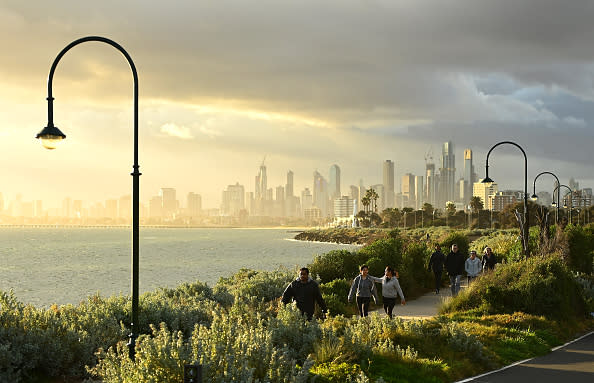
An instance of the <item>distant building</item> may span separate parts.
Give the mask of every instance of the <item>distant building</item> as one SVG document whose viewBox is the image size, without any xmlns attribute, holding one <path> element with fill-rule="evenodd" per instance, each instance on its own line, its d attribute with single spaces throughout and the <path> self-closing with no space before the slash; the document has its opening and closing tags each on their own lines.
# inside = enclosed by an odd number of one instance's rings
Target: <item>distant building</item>
<svg viewBox="0 0 594 383">
<path fill-rule="evenodd" d="M 489 197 L 491 195 L 495 195 L 498 191 L 498 185 L 495 183 L 484 183 L 480 181 L 473 184 L 473 196 L 477 196 L 480 197 L 484 207 L 484 209 L 489 210 L 493 208 L 490 204 L 491 203 Z"/>
<path fill-rule="evenodd" d="M 412 173 L 407 173 L 401 177 L 401 194 L 404 201 L 404 207 L 415 207 L 416 201 L 416 194 L 415 177 Z"/>
<path fill-rule="evenodd" d="M 463 184 L 463 188 L 461 188 L 461 193 L 462 201 L 466 205 L 468 205 L 472 197 L 473 192 L 474 178 L 473 154 L 471 149 L 464 149 L 464 170 L 463 177 L 464 181 Z"/>
<path fill-rule="evenodd" d="M 512 205 L 518 202 L 517 196 L 514 194 L 506 194 L 503 192 L 497 192 L 496 194 L 492 194 L 488 196 L 489 202 L 488 204 L 489 206 L 488 210 L 499 211 L 504 210 L 507 206 Z"/>
<path fill-rule="evenodd" d="M 383 164 L 383 184 L 385 196 L 384 195 L 385 201 L 385 208 L 392 208 L 395 206 L 394 201 L 394 192 L 395 194 L 394 185 L 394 175 L 395 177 L 394 168 L 394 163 L 390 160 L 385 160 Z"/>
<path fill-rule="evenodd" d="M 202 205 L 201 195 L 193 192 L 189 192 L 187 196 L 187 206 L 186 215 L 190 217 L 197 217 L 201 215 Z"/>
<path fill-rule="evenodd" d="M 455 162 L 454 147 L 451 141 L 443 143 L 442 149 L 440 173 L 439 186 L 439 190 L 440 198 L 439 205 L 445 206 L 445 201 L 453 201 L 457 200 L 455 193 L 455 177 L 456 171 Z"/>
<path fill-rule="evenodd" d="M 221 215 L 238 216 L 241 210 L 245 209 L 245 195 L 244 186 L 237 183 L 234 185 L 228 185 L 227 190 L 223 191 L 222 196 L 222 202 L 220 211 Z"/>
<path fill-rule="evenodd" d="M 333 204 L 333 213 L 334 217 L 345 218 L 349 217 L 353 215 L 353 199 L 347 196 L 344 196 L 334 199 Z"/>
<path fill-rule="evenodd" d="M 178 203 L 176 196 L 176 188 L 160 188 L 160 195 L 162 199 L 162 216 L 169 219 L 173 218 L 177 215 Z"/>
<path fill-rule="evenodd" d="M 340 198 L 341 194 L 341 171 L 338 165 L 335 164 L 330 167 L 330 178 L 328 194 L 330 199 Z"/>
</svg>

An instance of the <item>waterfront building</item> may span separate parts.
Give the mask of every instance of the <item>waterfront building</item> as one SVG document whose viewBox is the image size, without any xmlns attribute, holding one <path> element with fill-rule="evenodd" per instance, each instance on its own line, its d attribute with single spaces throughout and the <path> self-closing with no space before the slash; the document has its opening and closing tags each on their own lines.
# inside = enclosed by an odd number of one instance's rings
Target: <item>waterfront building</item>
<svg viewBox="0 0 594 383">
<path fill-rule="evenodd" d="M 162 216 L 168 219 L 175 218 L 177 212 L 178 206 L 178 202 L 176 198 L 176 188 L 160 188 L 160 195 L 162 199 Z"/>
<path fill-rule="evenodd" d="M 353 212 L 353 203 L 354 203 L 353 199 L 348 196 L 342 196 L 333 200 L 333 216 L 339 218 L 344 218 L 351 217 Z"/>
<path fill-rule="evenodd" d="M 498 193 L 498 184 L 490 182 L 484 183 L 480 182 L 483 180 L 479 180 L 473 184 L 473 196 L 478 196 L 481 200 L 483 204 L 484 209 L 489 210 L 493 208 L 493 207 L 489 198 L 490 195 L 494 195 Z"/>
<path fill-rule="evenodd" d="M 231 216 L 238 216 L 241 210 L 245 209 L 245 195 L 244 186 L 237 183 L 234 185 L 228 185 L 227 190 L 223 191 L 222 195 L 221 214 Z"/>
<path fill-rule="evenodd" d="M 201 215 L 202 206 L 201 195 L 193 192 L 189 192 L 187 196 L 187 215 L 190 217 L 197 217 Z"/>
<path fill-rule="evenodd" d="M 313 175 L 313 206 L 317 207 L 320 211 L 322 216 L 325 217 L 329 214 L 328 207 L 328 183 L 324 178 L 319 172 L 315 171 Z"/>
</svg>

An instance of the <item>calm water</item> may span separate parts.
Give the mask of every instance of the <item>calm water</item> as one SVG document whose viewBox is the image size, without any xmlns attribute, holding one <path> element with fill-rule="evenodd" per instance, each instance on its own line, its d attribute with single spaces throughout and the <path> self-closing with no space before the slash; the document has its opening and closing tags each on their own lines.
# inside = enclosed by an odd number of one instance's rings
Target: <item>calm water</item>
<svg viewBox="0 0 594 383">
<path fill-rule="evenodd" d="M 103 296 L 122 294 L 130 295 L 131 255 L 131 229 L 103 228 L 58 228 L 52 229 L 0 228 L 0 290 L 7 291 L 12 288 L 20 301 L 42 307 L 46 307 L 52 304 L 78 303 L 89 295 L 98 292 Z M 158 287 L 174 287 L 183 282 L 204 281 L 212 287 L 221 276 L 227 277 L 241 268 L 251 268 L 261 270 L 272 270 L 280 266 L 292 267 L 305 265 L 311 261 L 314 255 L 340 248 L 354 249 L 356 246 L 305 242 L 290 240 L 296 234 L 283 229 L 166 229 L 140 228 L 140 293 L 151 291 Z"/>
</svg>

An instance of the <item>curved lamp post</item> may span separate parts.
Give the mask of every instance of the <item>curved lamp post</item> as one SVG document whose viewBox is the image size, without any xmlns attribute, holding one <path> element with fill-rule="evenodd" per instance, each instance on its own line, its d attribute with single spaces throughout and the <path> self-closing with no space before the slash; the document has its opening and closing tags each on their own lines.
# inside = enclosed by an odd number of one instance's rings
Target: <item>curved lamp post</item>
<svg viewBox="0 0 594 383">
<path fill-rule="evenodd" d="M 529 224 L 528 203 L 527 201 L 528 197 L 527 164 L 527 158 L 526 154 L 524 150 L 521 146 L 514 142 L 510 141 L 503 141 L 494 145 L 489 151 L 487 155 L 485 169 L 486 167 L 486 174 L 485 179 L 483 179 L 482 183 L 491 183 L 495 182 L 489 177 L 489 157 L 492 151 L 497 147 L 504 144 L 508 144 L 516 146 L 522 153 L 524 157 L 524 221 L 522 227 L 522 235 L 524 239 L 524 253 L 527 258 L 529 255 L 529 243 L 528 245 L 529 237 Z"/>
<path fill-rule="evenodd" d="M 560 185 L 560 182 L 558 178 L 554 173 L 546 171 L 540 173 L 535 177 L 533 185 L 533 194 L 530 198 L 535 201 L 539 198 L 538 197 L 535 192 L 535 190 L 536 180 L 542 175 L 547 174 L 551 175 L 556 178 L 557 184 L 558 185 Z M 558 223 L 559 213 L 559 204 L 560 200 L 559 197 L 559 193 L 557 193 L 557 197 L 556 216 L 556 221 L 554 222 Z M 554 200 L 554 193 L 553 195 L 553 202 Z"/>
<path fill-rule="evenodd" d="M 573 190 L 569 187 L 567 185 L 559 184 L 554 188 L 553 193 L 554 194 L 558 189 L 560 193 L 560 187 L 564 187 L 568 189 L 569 193 L 570 197 L 571 195 L 570 202 L 572 202 L 573 196 Z M 571 208 L 569 211 L 569 221 L 571 224 Z M 557 207 L 558 209 L 559 207 L 559 197 L 556 205 Z M 565 197 L 567 194 L 563 197 L 565 198 Z M 552 203 L 555 204 L 555 202 Z"/>
<path fill-rule="evenodd" d="M 133 178 L 133 198 L 132 251 L 132 280 L 131 284 L 132 298 L 131 332 L 129 335 L 129 357 L 134 360 L 135 354 L 135 343 L 138 336 L 138 308 L 139 274 L 139 177 L 140 175 L 138 161 L 138 78 L 136 68 L 129 54 L 117 43 L 107 38 L 95 36 L 89 36 L 74 41 L 65 47 L 56 57 L 51 67 L 48 78 L 48 121 L 47 126 L 35 137 L 42 140 L 43 146 L 49 149 L 55 149 L 57 144 L 66 137 L 53 123 L 53 109 L 52 84 L 53 77 L 58 63 L 65 53 L 74 47 L 82 43 L 93 41 L 109 44 L 118 50 L 124 55 L 128 62 L 132 71 L 134 83 L 133 93 L 134 103 L 134 132 L 133 155 L 133 171 L 131 174 Z"/>
</svg>

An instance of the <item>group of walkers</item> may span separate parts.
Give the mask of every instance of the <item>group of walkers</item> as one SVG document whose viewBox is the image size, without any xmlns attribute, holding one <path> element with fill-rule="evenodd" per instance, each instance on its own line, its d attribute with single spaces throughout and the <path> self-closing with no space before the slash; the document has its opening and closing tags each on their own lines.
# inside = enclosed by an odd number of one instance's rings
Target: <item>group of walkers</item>
<svg viewBox="0 0 594 383">
<path fill-rule="evenodd" d="M 452 296 L 456 296 L 460 289 L 460 281 L 462 276 L 466 271 L 468 285 L 482 272 L 494 269 L 497 261 L 490 247 L 486 247 L 482 260 L 478 257 L 476 251 L 472 250 L 467 259 L 459 251 L 457 244 L 452 244 L 451 250 L 446 256 L 441 251 L 441 246 L 437 244 L 433 253 L 430 258 L 428 267 L 429 271 L 433 271 L 435 278 L 435 293 L 439 295 L 444 267 L 449 277 Z M 381 283 L 382 287 L 383 308 L 386 314 L 392 318 L 398 295 L 403 306 L 406 302 L 398 279 L 400 275 L 391 266 L 386 266 L 384 276 L 376 277 L 369 275 L 369 269 L 367 265 L 361 265 L 359 274 L 353 281 L 348 296 L 348 302 L 356 301 L 358 312 L 361 317 L 368 316 L 370 302 L 373 298 L 374 303 L 378 303 L 377 289 L 374 283 Z M 308 268 L 300 268 L 298 278 L 287 286 L 281 300 L 285 304 L 295 301 L 298 308 L 310 321 L 313 317 L 316 302 L 324 315 L 327 311 L 327 307 L 320 290 L 318 283 L 310 277 Z"/>
<path fill-rule="evenodd" d="M 457 244 L 452 244 L 451 251 L 446 255 L 442 254 L 440 244 L 435 245 L 435 251 L 431 256 L 428 267 L 429 271 L 433 271 L 435 279 L 435 293 L 439 295 L 444 267 L 449 277 L 452 296 L 456 296 L 460 290 L 460 282 L 462 275 L 466 272 L 468 285 L 482 272 L 494 269 L 497 261 L 490 247 L 485 247 L 483 258 L 478 258 L 476 250 L 471 250 L 467 260 L 459 251 Z"/>
</svg>

